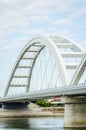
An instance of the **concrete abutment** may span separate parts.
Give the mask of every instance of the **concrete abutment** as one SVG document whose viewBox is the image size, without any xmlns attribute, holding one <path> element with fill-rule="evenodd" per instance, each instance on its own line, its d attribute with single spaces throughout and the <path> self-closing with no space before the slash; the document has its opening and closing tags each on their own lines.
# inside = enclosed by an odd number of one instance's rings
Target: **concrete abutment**
<svg viewBox="0 0 86 130">
<path fill-rule="evenodd" d="M 65 105 L 64 120 L 64 127 L 70 127 L 73 128 L 71 127 L 78 128 L 86 128 L 86 97 L 77 97 L 79 98 L 75 97 L 65 97 Z"/>
</svg>

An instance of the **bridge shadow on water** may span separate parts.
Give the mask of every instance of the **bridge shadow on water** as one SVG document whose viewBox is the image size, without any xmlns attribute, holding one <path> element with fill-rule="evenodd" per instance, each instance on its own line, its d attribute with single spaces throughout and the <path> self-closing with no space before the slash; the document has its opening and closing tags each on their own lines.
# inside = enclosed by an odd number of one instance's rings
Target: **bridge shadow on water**
<svg viewBox="0 0 86 130">
<path fill-rule="evenodd" d="M 65 128 L 62 130 L 86 130 L 86 128 Z"/>
<path fill-rule="evenodd" d="M 63 119 L 59 118 L 59 116 L 57 120 L 57 118 L 52 118 L 54 117 L 51 118 L 47 117 L 49 118 L 44 117 L 44 118 L 42 117 L 40 118 L 1 118 L 0 121 L 0 130 L 86 130 L 86 127 L 85 129 L 83 128 L 63 128 Z M 58 120 L 60 119 L 60 121 Z"/>
<path fill-rule="evenodd" d="M 1 125 L 3 129 L 4 128 L 3 130 L 8 129 L 8 128 L 12 130 L 13 129 L 26 129 L 30 128 L 30 124 L 29 123 L 28 118 L 4 118 L 0 119 L 0 129 L 2 130 L 1 127 Z"/>
</svg>

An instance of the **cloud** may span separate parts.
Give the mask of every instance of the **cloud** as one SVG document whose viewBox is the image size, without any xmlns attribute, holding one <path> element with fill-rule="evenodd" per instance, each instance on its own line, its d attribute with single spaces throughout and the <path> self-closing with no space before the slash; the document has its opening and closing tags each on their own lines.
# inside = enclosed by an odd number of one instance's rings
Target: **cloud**
<svg viewBox="0 0 86 130">
<path fill-rule="evenodd" d="M 23 34 L 28 36 L 32 36 L 44 33 L 45 32 L 43 28 L 38 28 L 40 27 L 36 28 L 26 29 L 22 30 L 22 32 Z"/>
<path fill-rule="evenodd" d="M 69 11 L 69 13 L 72 9 L 71 6 L 72 8 L 71 0 L 70 1 L 68 0 L 63 1 L 65 0 L 55 0 L 54 5 L 55 10 L 57 13 L 61 12 L 65 12 Z"/>
<path fill-rule="evenodd" d="M 84 15 L 85 17 L 86 13 L 86 6 L 80 6 L 82 7 L 75 9 L 77 10 L 74 10 L 71 16 L 73 20 L 74 19 L 80 18 Z"/>
<path fill-rule="evenodd" d="M 80 43 L 81 46 L 85 49 L 86 49 L 86 41 L 84 41 Z M 86 51 L 86 50 L 85 50 L 85 51 Z"/>
<path fill-rule="evenodd" d="M 42 23 L 49 22 L 50 18 L 49 16 L 42 16 L 38 15 L 40 16 L 36 15 L 31 16 L 29 17 L 29 21 L 32 23 Z"/>
<path fill-rule="evenodd" d="M 25 0 L 25 3 L 24 0 L 19 0 L 15 2 L 11 3 L 13 2 L 9 0 L 5 1 L 5 0 L 0 4 L 3 6 L 0 6 L 1 7 L 4 7 L 0 9 L 1 10 L 0 13 L 0 35 L 3 37 L 8 37 L 6 36 L 14 32 L 21 32 L 25 29 L 23 28 L 29 28 L 33 24 L 41 23 L 49 21 L 50 16 L 46 16 L 51 12 L 50 6 L 50 3 L 53 3 L 48 1 L 50 0 L 42 1 L 41 2 L 38 0 L 36 2 L 29 0 L 30 1 Z M 17 2 L 18 4 L 18 5 L 16 4 Z"/>
<path fill-rule="evenodd" d="M 9 41 L 6 42 L 8 43 L 4 42 L 4 43 L 0 45 L 0 51 L 10 51 L 8 50 L 12 51 L 18 49 L 18 50 L 24 47 L 24 45 L 28 42 L 29 38 L 27 36 L 25 37 L 24 37 L 20 38 L 22 37 L 17 38 L 13 37 L 15 38 Z M 11 45 L 11 43 L 12 43 L 12 44 Z"/>
<path fill-rule="evenodd" d="M 66 25 L 73 23 L 72 22 L 72 20 L 67 18 L 68 19 L 59 19 L 53 22 L 53 24 Z"/>
<path fill-rule="evenodd" d="M 55 1 L 49 0 L 42 0 L 44 1 L 36 0 L 37 1 L 31 0 L 14 0 L 16 1 L 8 0 L 2 0 L 4 1 L 0 1 L 0 37 L 3 39 L 8 39 L 8 36 L 12 38 L 11 35 L 14 35 L 15 38 L 15 34 L 17 34 L 21 37 L 20 33 L 22 33 L 22 35 L 33 35 L 41 33 L 47 33 L 49 29 L 52 25 L 52 31 L 56 30 L 56 26 L 57 24 L 60 28 L 63 25 L 70 25 L 76 22 L 76 20 L 79 16 L 79 19 L 83 13 L 84 15 L 86 11 L 85 5 L 84 4 L 78 7 L 78 3 L 82 2 L 81 1 L 81 0 L 61 0 L 53 0 Z M 70 32 L 70 28 L 69 27 L 69 32 Z M 67 15 L 65 14 L 67 11 Z M 64 15 L 61 14 L 63 13 Z M 68 28 L 66 28 L 67 29 L 68 31 Z M 83 1 L 85 0 L 82 0 Z M 64 31 L 64 28 L 63 29 Z"/>
</svg>

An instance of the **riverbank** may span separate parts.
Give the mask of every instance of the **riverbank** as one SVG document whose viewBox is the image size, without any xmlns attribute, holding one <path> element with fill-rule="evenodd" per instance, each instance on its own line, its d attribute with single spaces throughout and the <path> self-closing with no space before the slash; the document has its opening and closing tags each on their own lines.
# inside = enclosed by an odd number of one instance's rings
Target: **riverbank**
<svg viewBox="0 0 86 130">
<path fill-rule="evenodd" d="M 40 108 L 35 108 L 21 109 L 10 109 L 12 110 L 8 109 L 0 109 L 0 118 L 10 118 L 25 117 L 53 117 L 60 116 L 64 116 L 64 108 L 62 107 L 38 107 Z"/>
</svg>

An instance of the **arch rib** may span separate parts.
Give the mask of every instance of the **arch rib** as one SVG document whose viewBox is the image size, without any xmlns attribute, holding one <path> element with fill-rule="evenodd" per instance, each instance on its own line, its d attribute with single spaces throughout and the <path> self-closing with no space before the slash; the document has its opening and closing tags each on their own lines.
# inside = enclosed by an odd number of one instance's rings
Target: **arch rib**
<svg viewBox="0 0 86 130">
<path fill-rule="evenodd" d="M 40 36 L 39 36 L 32 39 L 29 43 L 30 45 L 35 42 L 42 43 L 43 44 L 48 48 L 49 48 L 50 51 L 53 56 L 54 57 L 59 69 L 60 74 L 62 79 L 62 83 L 66 85 L 69 83 L 67 74 L 65 65 L 61 55 L 58 49 L 52 40 L 44 35 Z"/>
<path fill-rule="evenodd" d="M 69 83 L 68 79 L 67 70 L 62 56 L 60 52 L 59 51 L 58 47 L 56 45 L 51 39 L 52 38 L 47 37 L 45 35 L 39 36 L 38 36 L 30 40 L 26 46 L 24 48 L 20 54 L 14 67 L 10 78 L 5 92 L 5 95 L 6 97 L 10 84 L 11 81 L 14 76 L 14 74 L 19 64 L 19 63 L 21 60 L 23 56 L 31 46 L 37 43 L 38 44 L 40 44 L 38 45 L 42 47 L 40 48 L 39 52 L 34 51 L 36 52 L 36 54 L 35 58 L 31 59 L 32 61 L 33 59 L 33 64 L 30 70 L 30 74 L 29 76 L 33 75 L 32 74 L 32 71 L 36 60 L 37 58 L 37 57 L 45 45 L 47 47 L 54 58 L 57 64 L 61 78 L 63 85 L 68 85 Z M 31 78 L 29 80 L 28 78 L 27 86 L 27 90 L 26 88 L 27 92 L 29 90 L 30 82 Z M 82 52 L 82 50 L 83 49 L 78 48 L 77 45 L 75 45 L 75 43 L 73 44 L 77 47 L 75 47 L 76 50 L 77 48 L 79 49 L 77 50 Z"/>
<path fill-rule="evenodd" d="M 79 81 L 85 69 L 86 63 L 86 51 L 79 65 L 78 66 L 78 67 L 73 78 L 71 82 L 72 85 L 77 84 L 78 84 Z"/>
</svg>

